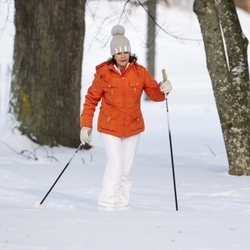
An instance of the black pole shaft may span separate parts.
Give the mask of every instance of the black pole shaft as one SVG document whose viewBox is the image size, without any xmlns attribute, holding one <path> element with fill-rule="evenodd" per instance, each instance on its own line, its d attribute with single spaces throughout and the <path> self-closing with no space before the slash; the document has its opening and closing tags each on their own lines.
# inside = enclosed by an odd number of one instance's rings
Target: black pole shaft
<svg viewBox="0 0 250 250">
<path fill-rule="evenodd" d="M 40 205 L 42 205 L 45 200 L 52 190 L 62 175 L 65 171 L 66 169 L 69 165 L 72 160 L 81 147 L 82 146 L 82 142 L 78 147 L 75 152 L 70 159 L 66 165 L 57 178 L 51 187 L 42 200 L 41 199 Z"/>
<path fill-rule="evenodd" d="M 174 191 L 175 203 L 176 211 L 178 211 L 178 202 L 177 195 L 176 180 L 175 175 L 174 160 L 173 153 L 172 140 L 170 127 L 169 120 L 169 115 L 168 102 L 166 98 L 166 108 L 167 112 L 168 126 L 169 141 L 170 147 L 171 163 L 172 167 L 172 171 L 173 181 Z"/>
<path fill-rule="evenodd" d="M 173 150 L 172 141 L 170 125 L 169 112 L 167 96 L 166 98 L 166 105 L 167 117 L 168 131 L 169 137 L 170 151 L 171 159 L 172 171 L 173 181 L 174 191 L 175 203 L 176 211 L 178 211 L 178 205 L 177 192 L 176 183 L 175 172 L 174 163 Z M 168 79 L 167 74 L 165 70 L 166 69 L 162 69 L 162 73 L 163 81 L 166 81 Z"/>
</svg>

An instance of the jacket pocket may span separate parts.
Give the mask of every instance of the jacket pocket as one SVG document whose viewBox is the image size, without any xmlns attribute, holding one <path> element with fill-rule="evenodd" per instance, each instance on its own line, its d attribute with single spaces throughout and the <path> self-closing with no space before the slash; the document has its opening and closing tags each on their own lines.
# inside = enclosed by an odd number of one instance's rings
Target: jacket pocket
<svg viewBox="0 0 250 250">
<path fill-rule="evenodd" d="M 98 124 L 99 122 L 99 127 L 102 129 L 113 131 L 115 131 L 117 126 L 117 123 L 116 116 L 112 114 L 112 115 L 105 112 L 105 113 L 102 111 L 100 111 L 99 115 L 99 119 Z"/>
<path fill-rule="evenodd" d="M 130 114 L 129 119 L 129 124 L 128 128 L 130 131 L 134 131 L 144 129 L 144 122 L 142 114 L 140 110 L 136 110 L 136 111 Z"/>
<path fill-rule="evenodd" d="M 105 82 L 104 91 L 104 97 L 107 103 L 112 104 L 114 104 L 115 103 L 119 93 L 118 92 L 118 87 L 116 83 Z"/>
<path fill-rule="evenodd" d="M 140 83 L 136 81 L 137 82 L 132 82 L 128 84 L 127 103 L 128 107 L 130 108 L 134 108 L 134 107 L 139 105 L 140 104 L 140 100 L 143 88 L 142 83 Z"/>
<path fill-rule="evenodd" d="M 133 83 L 129 83 L 129 94 L 134 95 L 141 95 L 142 91 L 142 84 L 138 82 L 131 82 Z"/>
</svg>

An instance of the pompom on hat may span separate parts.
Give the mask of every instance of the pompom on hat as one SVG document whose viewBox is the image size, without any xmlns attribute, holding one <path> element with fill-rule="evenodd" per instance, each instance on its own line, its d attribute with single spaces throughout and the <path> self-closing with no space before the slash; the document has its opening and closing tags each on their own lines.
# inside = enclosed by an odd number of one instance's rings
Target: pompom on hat
<svg viewBox="0 0 250 250">
<path fill-rule="evenodd" d="M 125 52 L 130 52 L 131 54 L 131 49 L 129 40 L 127 38 L 124 34 L 125 34 L 125 28 L 121 25 L 114 25 L 111 31 L 111 35 L 113 36 L 111 40 L 110 47 L 111 54 L 112 56 L 118 53 Z"/>
</svg>

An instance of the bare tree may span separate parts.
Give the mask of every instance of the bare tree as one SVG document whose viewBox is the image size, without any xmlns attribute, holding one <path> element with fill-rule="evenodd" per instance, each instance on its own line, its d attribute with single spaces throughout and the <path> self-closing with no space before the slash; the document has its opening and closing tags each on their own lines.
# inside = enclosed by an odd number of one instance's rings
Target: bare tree
<svg viewBox="0 0 250 250">
<path fill-rule="evenodd" d="M 66 0 L 46 0 L 42 1 L 24 0 L 15 0 L 15 25 L 16 31 L 14 45 L 14 60 L 12 86 L 11 110 L 15 115 L 19 123 L 19 128 L 21 132 L 38 143 L 52 146 L 59 144 L 67 146 L 74 147 L 79 144 L 79 120 L 82 60 L 84 35 L 85 29 L 84 17 L 85 9 L 85 0 L 74 0 L 70 1 Z"/>
<path fill-rule="evenodd" d="M 199 21 L 204 42 L 207 60 L 207 66 L 212 82 L 216 102 L 225 143 L 229 164 L 229 173 L 233 175 L 250 175 L 250 87 L 247 53 L 248 40 L 243 33 L 239 22 L 234 2 L 233 0 L 222 1 L 210 0 L 195 0 L 193 7 Z"/>
</svg>

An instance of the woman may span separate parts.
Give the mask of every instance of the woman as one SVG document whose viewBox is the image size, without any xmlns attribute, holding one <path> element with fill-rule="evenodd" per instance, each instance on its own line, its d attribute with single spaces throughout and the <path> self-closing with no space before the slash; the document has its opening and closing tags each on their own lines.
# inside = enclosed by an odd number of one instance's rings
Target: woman
<svg viewBox="0 0 250 250">
<path fill-rule="evenodd" d="M 140 107 L 140 101 L 143 89 L 152 101 L 164 101 L 166 96 L 172 89 L 170 81 L 162 82 L 160 85 L 153 79 L 145 68 L 137 63 L 137 58 L 131 54 L 131 49 L 129 40 L 124 35 L 125 31 L 124 27 L 120 25 L 116 25 L 111 29 L 112 38 L 110 47 L 112 58 L 96 67 L 96 73 L 92 84 L 88 90 L 80 120 L 81 131 L 80 138 L 83 144 L 91 142 L 92 122 L 95 109 L 100 100 L 101 104 L 98 120 L 98 130 L 101 134 L 107 156 L 107 162 L 103 179 L 103 186 L 98 201 L 99 207 L 105 210 L 121 210 L 129 208 L 129 196 L 132 183 L 131 176 L 131 172 L 135 154 L 141 132 L 144 131 L 144 123 Z"/>
</svg>

